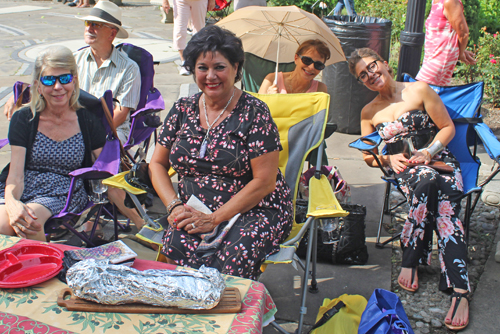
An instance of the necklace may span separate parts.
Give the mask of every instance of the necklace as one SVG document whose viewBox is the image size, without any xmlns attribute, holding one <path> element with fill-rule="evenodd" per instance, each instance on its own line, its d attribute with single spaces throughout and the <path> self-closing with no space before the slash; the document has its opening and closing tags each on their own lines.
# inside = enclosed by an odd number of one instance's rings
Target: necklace
<svg viewBox="0 0 500 334">
<path fill-rule="evenodd" d="M 204 158 L 206 151 L 208 143 L 208 137 L 211 130 L 213 126 L 219 119 L 224 113 L 231 102 L 233 98 L 235 93 L 235 89 L 233 87 L 233 91 L 231 96 L 229 100 L 223 109 L 212 123 L 210 124 L 208 117 L 207 109 L 206 104 L 205 97 L 203 94 L 202 100 L 204 109 L 205 119 L 207 123 L 208 127 L 207 131 L 202 142 L 201 148 L 200 149 L 199 156 L 200 158 Z"/>
<path fill-rule="evenodd" d="M 286 89 L 289 94 L 296 93 L 302 93 L 306 91 L 310 88 L 311 82 L 308 87 L 305 91 L 295 92 L 295 90 L 292 83 L 292 76 L 293 72 L 288 77 L 285 82 L 287 82 L 289 87 L 289 89 Z M 286 87 L 286 84 L 285 85 Z"/>
</svg>

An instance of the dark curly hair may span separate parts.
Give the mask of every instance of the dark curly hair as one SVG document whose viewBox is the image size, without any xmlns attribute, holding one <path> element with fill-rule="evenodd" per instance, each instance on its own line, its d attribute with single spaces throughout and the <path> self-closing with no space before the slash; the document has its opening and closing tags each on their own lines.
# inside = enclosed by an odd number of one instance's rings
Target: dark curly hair
<svg viewBox="0 0 500 334">
<path fill-rule="evenodd" d="M 187 45 L 183 52 L 184 62 L 184 67 L 194 75 L 196 62 L 200 54 L 206 55 L 208 52 L 213 53 L 218 52 L 228 60 L 232 66 L 237 66 L 237 74 L 235 78 L 235 82 L 241 81 L 244 58 L 244 52 L 241 40 L 230 31 L 219 27 L 220 26 L 211 25 L 202 29 L 193 36 Z"/>
</svg>

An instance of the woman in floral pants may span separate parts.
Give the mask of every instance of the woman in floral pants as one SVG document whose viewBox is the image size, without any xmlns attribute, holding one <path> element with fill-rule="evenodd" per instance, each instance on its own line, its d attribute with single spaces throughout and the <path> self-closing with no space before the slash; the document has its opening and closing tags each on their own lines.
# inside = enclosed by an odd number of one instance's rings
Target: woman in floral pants
<svg viewBox="0 0 500 334">
<path fill-rule="evenodd" d="M 460 201 L 463 196 L 463 185 L 459 163 L 446 147 L 455 135 L 455 127 L 443 103 L 437 94 L 424 82 L 405 83 L 395 81 L 388 63 L 371 49 L 365 48 L 354 50 L 349 60 L 349 69 L 354 76 L 369 89 L 380 93 L 361 111 L 361 132 L 364 137 L 376 130 L 385 142 L 388 150 L 388 154 L 378 155 L 376 160 L 371 154 L 365 153 L 364 160 L 369 166 L 378 167 L 379 160 L 384 168 L 392 171 L 407 199 L 410 209 L 401 237 L 403 251 L 402 268 L 398 281 L 401 288 L 414 293 L 418 288 L 418 280 L 417 271 L 418 265 L 430 265 L 431 257 L 433 230 L 437 232 L 441 270 L 440 290 L 453 289 L 452 304 L 444 322 L 447 327 L 453 330 L 460 330 L 467 326 L 469 319 L 468 315 L 469 283 L 466 262 L 466 248 L 463 225 L 459 218 L 460 208 Z M 437 161 L 448 167 L 451 172 L 439 172 L 428 165 L 433 161 Z"/>
</svg>

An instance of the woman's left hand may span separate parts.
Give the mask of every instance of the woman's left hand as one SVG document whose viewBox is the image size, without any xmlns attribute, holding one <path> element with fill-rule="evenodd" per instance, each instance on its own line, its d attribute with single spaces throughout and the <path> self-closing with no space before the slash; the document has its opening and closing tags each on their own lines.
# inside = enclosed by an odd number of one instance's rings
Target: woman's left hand
<svg viewBox="0 0 500 334">
<path fill-rule="evenodd" d="M 208 0 L 208 4 L 207 9 L 208 11 L 212 11 L 215 7 L 215 0 Z"/>
<path fill-rule="evenodd" d="M 415 151 L 414 150 L 413 155 L 408 161 L 410 163 L 418 164 L 420 163 L 429 164 L 431 160 L 431 157 L 427 150 L 423 149 L 425 150 L 419 151 Z"/>
<path fill-rule="evenodd" d="M 465 50 L 463 54 L 459 56 L 459 60 L 468 65 L 475 65 L 477 61 L 476 61 L 474 53 L 470 51 L 466 50 Z"/>
<path fill-rule="evenodd" d="M 186 205 L 185 208 L 186 210 L 178 215 L 176 216 L 177 222 L 177 229 L 183 229 L 190 234 L 196 233 L 200 233 L 202 234 L 212 232 L 217 225 L 215 222 L 215 217 L 211 214 L 206 214 L 199 211 L 191 207 Z"/>
</svg>

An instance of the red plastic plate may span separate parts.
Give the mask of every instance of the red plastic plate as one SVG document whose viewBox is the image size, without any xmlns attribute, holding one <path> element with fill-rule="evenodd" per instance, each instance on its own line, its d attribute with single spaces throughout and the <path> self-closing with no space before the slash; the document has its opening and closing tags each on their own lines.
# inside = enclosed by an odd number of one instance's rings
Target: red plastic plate
<svg viewBox="0 0 500 334">
<path fill-rule="evenodd" d="M 18 288 L 31 286 L 45 281 L 57 275 L 62 268 L 62 259 L 64 255 L 62 251 L 49 245 L 37 244 L 25 244 L 11 247 L 0 252 L 0 288 Z"/>
</svg>

